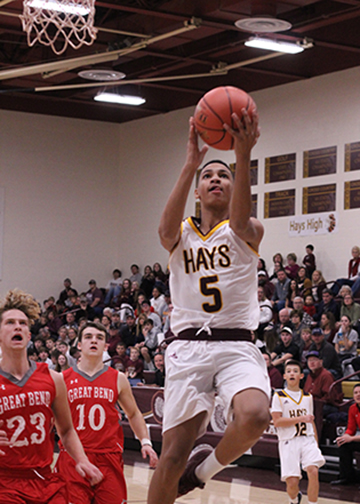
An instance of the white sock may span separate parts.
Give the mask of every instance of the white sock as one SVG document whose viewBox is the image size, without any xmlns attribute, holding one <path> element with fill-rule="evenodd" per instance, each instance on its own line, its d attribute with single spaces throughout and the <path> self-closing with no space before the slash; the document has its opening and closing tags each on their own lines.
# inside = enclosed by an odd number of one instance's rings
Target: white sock
<svg viewBox="0 0 360 504">
<path fill-rule="evenodd" d="M 227 466 L 220 464 L 215 455 L 215 449 L 210 454 L 195 470 L 195 474 L 201 482 L 205 483 L 210 479 L 216 474 Z"/>
<path fill-rule="evenodd" d="M 308 500 L 308 504 L 318 504 L 318 501 L 314 502 L 312 502 Z"/>
<path fill-rule="evenodd" d="M 297 497 L 293 500 L 294 499 L 290 499 L 290 503 L 293 504 L 297 504 L 298 502 L 298 496 L 295 496 Z"/>
</svg>

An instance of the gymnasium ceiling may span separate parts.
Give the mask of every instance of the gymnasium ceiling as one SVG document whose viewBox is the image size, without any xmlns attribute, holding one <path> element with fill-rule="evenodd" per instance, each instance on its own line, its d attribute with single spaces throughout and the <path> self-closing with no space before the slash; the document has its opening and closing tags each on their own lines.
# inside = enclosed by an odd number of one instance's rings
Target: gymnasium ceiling
<svg viewBox="0 0 360 504">
<path fill-rule="evenodd" d="M 360 65 L 360 0 L 322 1 L 296 0 L 273 1 L 193 0 L 96 0 L 95 25 L 98 29 L 97 37 L 92 45 L 74 49 L 70 47 L 61 55 L 56 55 L 51 48 L 39 43 L 30 48 L 19 17 L 22 12 L 22 0 L 0 0 L 0 108 L 4 109 L 122 123 L 195 105 L 205 91 L 220 85 L 234 85 L 251 92 L 279 85 L 303 80 Z M 269 51 L 245 47 L 244 43 L 252 34 L 239 30 L 234 23 L 238 20 L 253 17 L 269 16 L 270 20 L 281 19 L 291 23 L 292 29 L 276 33 L 268 33 L 269 37 L 287 41 L 312 42 L 313 46 L 300 54 L 275 56 Z M 123 93 L 141 95 L 147 102 L 139 107 L 98 103 L 93 99 L 103 87 L 101 82 L 90 88 L 76 87 L 80 84 L 95 84 L 78 76 L 78 72 L 85 70 L 122 72 L 127 76 L 115 87 Z M 111 57 L 112 61 L 95 63 L 82 58 L 91 55 Z M 60 63 L 60 68 L 54 70 L 52 63 Z M 55 89 L 66 84 L 68 89 Z M 74 65 L 73 58 L 80 58 Z"/>
</svg>

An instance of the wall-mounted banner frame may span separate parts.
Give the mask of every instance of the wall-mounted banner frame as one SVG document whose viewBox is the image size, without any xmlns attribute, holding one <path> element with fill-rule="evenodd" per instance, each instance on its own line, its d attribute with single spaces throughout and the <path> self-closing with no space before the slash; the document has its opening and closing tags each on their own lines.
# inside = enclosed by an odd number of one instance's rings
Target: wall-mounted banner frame
<svg viewBox="0 0 360 504">
<path fill-rule="evenodd" d="M 317 176 L 327 175 L 336 173 L 337 150 L 337 146 L 330 147 L 306 151 L 304 151 L 303 160 L 303 177 L 305 178 Z"/>
</svg>

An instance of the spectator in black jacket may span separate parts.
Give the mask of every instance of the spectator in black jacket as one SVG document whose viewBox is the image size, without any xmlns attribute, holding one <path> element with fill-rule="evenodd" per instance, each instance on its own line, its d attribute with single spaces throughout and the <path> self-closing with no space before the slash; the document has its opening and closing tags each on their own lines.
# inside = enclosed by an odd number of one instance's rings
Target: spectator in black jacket
<svg viewBox="0 0 360 504">
<path fill-rule="evenodd" d="M 321 321 L 321 314 L 328 312 L 332 312 L 334 316 L 336 321 L 339 321 L 340 317 L 340 307 L 338 303 L 334 300 L 332 291 L 328 289 L 324 289 L 322 292 L 322 300 L 316 307 L 317 311 L 313 318 L 317 322 Z"/>
<path fill-rule="evenodd" d="M 312 338 L 313 344 L 310 346 L 309 351 L 315 350 L 319 352 L 320 357 L 323 362 L 323 367 L 329 371 L 333 374 L 335 380 L 341 378 L 342 374 L 342 370 L 338 355 L 333 345 L 325 340 L 325 336 L 321 328 L 315 328 L 312 332 Z"/>
</svg>

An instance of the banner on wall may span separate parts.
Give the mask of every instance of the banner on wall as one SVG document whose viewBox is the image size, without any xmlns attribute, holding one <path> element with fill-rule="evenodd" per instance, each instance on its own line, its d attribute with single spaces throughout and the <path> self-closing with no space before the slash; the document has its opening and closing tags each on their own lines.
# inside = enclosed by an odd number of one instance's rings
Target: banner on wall
<svg viewBox="0 0 360 504">
<path fill-rule="evenodd" d="M 289 221 L 288 230 L 290 237 L 307 236 L 330 234 L 337 232 L 338 228 L 338 216 L 337 212 L 325 212 L 323 213 L 314 213 L 306 215 L 290 217 Z"/>
<path fill-rule="evenodd" d="M 0 281 L 2 278 L 2 266 L 3 246 L 3 233 L 4 213 L 4 195 L 5 193 L 4 188 L 0 188 Z"/>
</svg>

